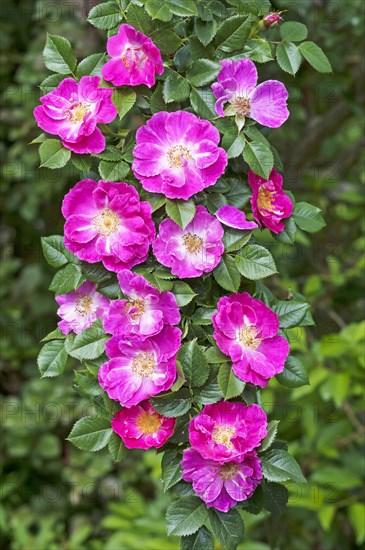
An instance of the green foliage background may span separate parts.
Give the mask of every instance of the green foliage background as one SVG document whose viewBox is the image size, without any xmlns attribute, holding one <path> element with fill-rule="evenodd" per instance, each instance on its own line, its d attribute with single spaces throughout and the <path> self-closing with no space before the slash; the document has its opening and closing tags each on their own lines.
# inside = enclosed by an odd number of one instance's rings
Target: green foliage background
<svg viewBox="0 0 365 550">
<path fill-rule="evenodd" d="M 14 550 L 138 549 L 149 550 L 178 548 L 177 539 L 166 537 L 164 514 L 172 496 L 163 494 L 161 483 L 160 454 L 134 452 L 115 467 L 107 453 L 86 454 L 65 441 L 74 421 L 91 410 L 87 401 L 71 390 L 72 371 L 56 381 L 40 379 L 36 363 L 40 339 L 54 328 L 56 307 L 52 293 L 47 291 L 53 272 L 41 257 L 40 236 L 63 233 L 60 206 L 64 192 L 78 179 L 79 171 L 39 169 L 38 147 L 27 144 L 39 134 L 31 113 L 39 97 L 38 83 L 47 76 L 41 54 L 47 32 L 68 37 L 80 59 L 105 48 L 105 35 L 86 23 L 86 15 L 95 2 L 70 0 L 63 2 L 2 1 L 3 27 L 1 62 L 3 118 L 2 136 L 2 223 L 0 236 L 2 256 L 2 407 L 3 417 L 2 458 L 3 464 L 1 524 L 5 547 Z M 279 150 L 285 167 L 285 185 L 297 198 L 321 207 L 328 226 L 310 240 L 302 233 L 295 246 L 278 244 L 272 249 L 281 275 L 269 283 L 279 298 L 283 287 L 303 293 L 311 304 L 316 328 L 292 332 L 291 347 L 303 354 L 310 377 L 310 385 L 287 391 L 273 380 L 263 394 L 263 404 L 272 419 L 280 420 L 279 437 L 289 440 L 291 449 L 309 480 L 307 486 L 288 484 L 291 495 L 286 513 L 277 522 L 263 513 L 245 517 L 246 537 L 239 550 L 265 550 L 283 548 L 298 550 L 331 550 L 360 548 L 365 538 L 364 473 L 363 383 L 364 379 L 364 325 L 361 321 L 364 262 L 362 224 L 363 197 L 360 186 L 364 183 L 362 102 L 364 5 L 362 0 L 328 2 L 324 0 L 277 0 L 272 3 L 276 9 L 288 9 L 283 18 L 305 22 L 311 36 L 328 54 L 335 74 L 319 75 L 304 62 L 295 78 L 283 72 L 274 64 L 260 65 L 261 77 L 282 79 L 289 89 L 291 118 L 275 135 L 275 147 Z"/>
</svg>

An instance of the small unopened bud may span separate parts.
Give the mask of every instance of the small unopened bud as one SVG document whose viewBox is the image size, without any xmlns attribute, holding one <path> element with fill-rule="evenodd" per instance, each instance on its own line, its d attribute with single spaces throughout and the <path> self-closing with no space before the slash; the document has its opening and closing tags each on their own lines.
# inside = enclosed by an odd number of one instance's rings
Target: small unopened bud
<svg viewBox="0 0 365 550">
<path fill-rule="evenodd" d="M 272 12 L 263 17 L 262 22 L 262 26 L 267 29 L 270 29 L 276 27 L 282 18 L 279 13 L 275 12 Z"/>
</svg>

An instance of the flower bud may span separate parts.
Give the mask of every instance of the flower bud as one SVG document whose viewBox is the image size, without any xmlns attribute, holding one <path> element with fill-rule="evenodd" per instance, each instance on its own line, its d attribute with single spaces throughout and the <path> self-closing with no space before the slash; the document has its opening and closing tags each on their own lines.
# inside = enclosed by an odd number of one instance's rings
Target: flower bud
<svg viewBox="0 0 365 550">
<path fill-rule="evenodd" d="M 275 12 L 273 12 L 268 14 L 262 19 L 262 23 L 264 28 L 269 29 L 276 27 L 281 19 L 282 19 L 279 13 Z"/>
</svg>

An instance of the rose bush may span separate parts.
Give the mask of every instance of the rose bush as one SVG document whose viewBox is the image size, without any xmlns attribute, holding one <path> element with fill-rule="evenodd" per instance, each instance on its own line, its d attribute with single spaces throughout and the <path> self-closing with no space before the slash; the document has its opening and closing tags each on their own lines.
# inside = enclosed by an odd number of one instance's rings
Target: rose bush
<svg viewBox="0 0 365 550">
<path fill-rule="evenodd" d="M 107 446 L 115 461 L 122 460 L 127 448 L 159 448 L 169 454 L 163 469 L 163 485 L 180 496 L 167 510 L 168 533 L 182 536 L 183 549 L 205 541 L 205 548 L 213 547 L 212 535 L 228 548 L 237 546 L 243 531 L 242 518 L 233 507 L 255 512 L 286 492 L 279 482 L 305 482 L 299 467 L 282 441 L 276 441 L 277 421 L 267 423 L 260 392 L 273 376 L 289 387 L 306 383 L 300 360 L 286 361 L 290 350 L 286 329 L 314 324 L 303 296 L 289 292 L 287 300 L 276 299 L 262 280 L 277 273 L 275 262 L 261 234 L 262 226 L 270 231 L 263 236 L 293 244 L 297 227 L 312 234 L 324 225 L 319 209 L 282 192 L 281 159 L 266 137 L 265 127 L 278 128 L 288 119 L 287 90 L 281 82 L 270 80 L 256 86 L 259 74 L 255 65 L 276 58 L 282 70 L 295 74 L 303 57 L 320 72 L 331 71 L 326 55 L 310 41 L 296 46 L 279 27 L 275 30 L 287 55 L 262 35 L 268 9 L 266 2 L 211 2 L 206 6 L 185 0 L 171 0 L 161 6 L 151 0 L 101 3 L 90 11 L 89 22 L 108 31 L 107 50 L 111 60 L 94 53 L 78 64 L 67 39 L 49 34 L 45 50 L 45 66 L 56 72 L 40 85 L 47 93 L 34 114 L 41 129 L 61 137 L 62 142 L 39 135 L 41 166 L 58 169 L 71 160 L 80 171 L 80 180 L 64 197 L 62 212 L 65 218 L 64 239 L 54 236 L 42 240 L 47 260 L 59 270 L 50 286 L 56 293 L 63 325 L 48 335 L 38 358 L 42 376 L 61 375 L 69 356 L 80 361 L 76 389 L 93 399 L 96 416 L 80 418 L 68 438 L 82 450 L 97 451 Z M 290 37 L 300 30 L 292 21 Z"/>
</svg>

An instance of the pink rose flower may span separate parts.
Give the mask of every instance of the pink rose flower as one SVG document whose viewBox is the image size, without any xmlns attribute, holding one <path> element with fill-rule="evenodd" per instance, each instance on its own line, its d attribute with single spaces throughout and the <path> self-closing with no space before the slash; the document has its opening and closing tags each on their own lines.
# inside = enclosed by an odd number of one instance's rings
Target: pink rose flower
<svg viewBox="0 0 365 550">
<path fill-rule="evenodd" d="M 114 183 L 102 181 L 96 182 L 90 179 L 79 181 L 64 197 L 62 208 L 62 213 L 66 220 L 65 227 L 65 246 L 79 258 L 90 263 L 102 261 L 107 269 L 117 272 L 125 268 L 129 269 L 147 259 L 149 251 L 149 247 L 155 236 L 155 230 L 151 215 L 152 209 L 148 202 L 141 202 L 138 193 L 135 188 L 125 183 Z"/>
<path fill-rule="evenodd" d="M 118 278 L 122 291 L 129 298 L 126 300 L 117 300 L 112 303 L 108 314 L 104 319 L 104 327 L 105 331 L 113 335 L 120 336 L 131 334 L 137 334 L 143 339 L 158 334 L 166 324 L 174 325 L 179 323 L 181 317 L 176 301 L 175 296 L 170 292 L 165 291 L 161 292 L 147 282 L 145 278 L 128 270 L 123 270 L 118 273 Z"/>
<path fill-rule="evenodd" d="M 247 220 L 244 212 L 240 210 L 235 207 L 228 205 L 222 205 L 215 213 L 215 215 L 220 222 L 229 227 L 244 230 L 252 230 L 258 227 L 256 223 Z"/>
<path fill-rule="evenodd" d="M 137 448 L 146 450 L 152 448 L 159 448 L 165 444 L 174 431 L 175 422 L 175 418 L 166 418 L 156 412 L 148 400 L 129 408 L 124 408 L 116 413 L 111 422 L 113 430 L 121 437 L 125 446 L 129 449 Z"/>
<path fill-rule="evenodd" d="M 171 388 L 176 378 L 176 355 L 181 343 L 181 332 L 177 327 L 165 326 L 160 333 L 148 339 L 143 340 L 138 336 L 134 335 L 121 338 L 114 336 L 106 342 L 106 352 L 110 360 L 101 366 L 98 373 L 99 383 L 111 399 L 118 401 L 124 406 L 129 408 L 152 396 L 156 395 Z"/>
<path fill-rule="evenodd" d="M 237 377 L 242 380 L 262 387 L 266 387 L 270 378 L 283 371 L 285 362 L 288 355 L 290 346 L 285 338 L 277 335 L 279 328 L 279 320 L 277 315 L 261 301 L 253 298 L 247 293 L 238 293 L 222 297 L 218 303 L 218 312 L 213 315 L 214 337 L 220 350 L 231 357 L 233 363 L 232 368 Z"/>
<path fill-rule="evenodd" d="M 271 29 L 271 28 L 275 28 L 282 19 L 282 18 L 278 12 L 271 12 L 264 16 L 262 20 L 263 22 L 264 27 Z"/>
<path fill-rule="evenodd" d="M 102 68 L 102 75 L 105 80 L 111 82 L 116 86 L 137 86 L 141 84 L 146 84 L 150 89 L 155 83 L 155 72 L 159 75 L 163 74 L 164 69 L 160 51 L 154 44 L 151 39 L 127 24 L 122 24 L 119 29 L 117 34 L 109 38 L 107 45 L 107 51 L 111 58 Z"/>
<path fill-rule="evenodd" d="M 212 405 L 206 405 L 200 413 L 191 420 L 189 427 L 189 442 L 205 459 L 210 459 L 221 463 L 234 462 L 240 462 L 248 452 L 259 446 L 262 440 L 267 435 L 267 418 L 265 412 L 256 404 L 248 406 L 240 402 L 221 401 Z"/>
<path fill-rule="evenodd" d="M 285 226 L 282 220 L 289 217 L 293 210 L 293 204 L 289 196 L 282 190 L 283 182 L 283 177 L 273 168 L 267 181 L 265 179 L 255 174 L 250 169 L 248 175 L 248 182 L 253 192 L 251 199 L 251 205 L 255 220 L 262 226 L 264 226 L 274 233 L 278 233 L 284 230 Z"/>
<path fill-rule="evenodd" d="M 78 84 L 73 78 L 67 78 L 62 81 L 57 88 L 40 98 L 42 104 L 34 109 L 34 116 L 39 127 L 48 133 L 60 136 L 65 147 L 78 154 L 101 153 L 105 148 L 105 139 L 97 124 L 102 123 L 109 123 L 113 121 L 118 113 L 111 99 L 113 90 L 108 88 L 98 88 L 101 79 L 96 76 L 83 76 Z"/>
<path fill-rule="evenodd" d="M 147 191 L 161 193 L 170 199 L 178 198 L 187 200 L 193 195 L 209 186 L 214 185 L 219 177 L 223 174 L 228 162 L 226 152 L 218 146 L 220 135 L 218 131 L 211 123 L 185 111 L 179 111 L 171 113 L 163 112 L 156 113 L 145 125 L 138 129 L 136 136 L 136 146 L 133 152 L 135 159 L 131 169 Z"/>
<path fill-rule="evenodd" d="M 162 264 L 171 268 L 172 273 L 180 278 L 191 278 L 201 276 L 203 273 L 212 271 L 218 264 L 224 251 L 224 247 L 222 243 L 222 239 L 224 232 L 222 227 L 219 221 L 209 214 L 206 208 L 202 206 L 198 206 L 194 217 L 184 230 L 171 219 L 166 219 L 162 221 L 160 225 L 159 234 L 153 244 L 153 251 L 158 261 Z"/>
<path fill-rule="evenodd" d="M 248 453 L 241 462 L 229 462 L 222 464 L 204 458 L 194 449 L 188 449 L 183 452 L 182 469 L 182 477 L 185 481 L 192 482 L 193 489 L 196 493 L 206 504 L 208 508 L 212 507 L 222 512 L 226 512 L 238 503 L 251 497 L 262 479 L 263 476 L 259 458 L 254 452 Z"/>
<path fill-rule="evenodd" d="M 215 107 L 217 114 L 222 117 L 228 115 L 234 115 L 243 118 L 247 116 L 265 126 L 276 128 L 282 125 L 287 119 L 289 115 L 286 102 L 288 97 L 288 93 L 283 83 L 275 80 L 269 80 L 256 87 L 258 77 L 256 68 L 254 64 L 251 60 L 244 58 L 237 61 L 225 60 L 220 63 L 222 68 L 217 77 L 218 82 L 212 84 L 212 89 L 214 94 L 218 100 Z M 225 102 L 229 102 L 229 107 L 223 110 Z"/>
<path fill-rule="evenodd" d="M 96 291 L 96 285 L 89 281 L 85 281 L 78 289 L 70 293 L 58 295 L 54 298 L 60 306 L 57 313 L 62 320 L 57 325 L 63 333 L 67 335 L 72 331 L 76 334 L 85 329 L 90 327 L 95 320 L 102 317 L 108 313 L 110 303 L 109 299 Z"/>
</svg>

